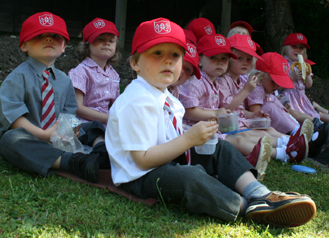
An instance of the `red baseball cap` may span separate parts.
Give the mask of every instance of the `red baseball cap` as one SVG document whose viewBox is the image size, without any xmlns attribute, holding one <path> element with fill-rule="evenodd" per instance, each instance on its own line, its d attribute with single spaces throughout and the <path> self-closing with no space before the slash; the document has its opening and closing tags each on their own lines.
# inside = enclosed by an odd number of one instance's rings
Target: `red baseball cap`
<svg viewBox="0 0 329 238">
<path fill-rule="evenodd" d="M 249 35 L 245 35 L 235 34 L 228 38 L 229 43 L 230 41 L 231 47 L 232 47 L 242 51 L 243 52 L 248 54 L 259 59 L 261 59 L 263 58 L 256 53 L 257 48 L 256 45 Z"/>
<path fill-rule="evenodd" d="M 309 48 L 310 50 L 310 46 L 307 43 L 307 38 L 301 33 L 291 33 L 293 34 L 289 34 L 286 38 L 284 42 L 284 45 L 288 45 L 295 46 L 293 45 L 304 44 L 308 50 Z"/>
<path fill-rule="evenodd" d="M 99 18 L 95 18 L 95 19 L 88 23 L 83 29 L 83 42 L 89 41 L 87 42 L 92 43 L 93 43 L 96 38 L 101 34 L 106 33 L 110 33 L 115 35 L 119 37 L 119 33 L 114 23 L 110 21 L 103 19 Z"/>
<path fill-rule="evenodd" d="M 23 42 L 26 42 L 39 35 L 45 33 L 55 33 L 60 35 L 64 37 L 68 41 L 70 40 L 65 21 L 60 17 L 49 12 L 41 12 L 33 15 L 28 18 L 23 22 L 20 34 L 20 39 L 19 46 L 21 46 Z"/>
<path fill-rule="evenodd" d="M 261 56 L 265 53 L 264 52 L 263 50 L 258 43 L 254 42 L 256 45 L 256 53 Z"/>
<path fill-rule="evenodd" d="M 191 30 L 183 29 L 186 37 L 186 42 L 189 42 L 194 44 L 195 45 L 197 44 L 197 40 L 195 35 L 194 34 Z"/>
<path fill-rule="evenodd" d="M 233 22 L 230 26 L 228 30 L 228 32 L 232 29 L 237 26 L 241 26 L 247 29 L 248 30 L 250 35 L 252 34 L 253 30 L 252 26 L 248 23 L 244 21 L 235 21 L 237 22 Z"/>
<path fill-rule="evenodd" d="M 186 44 L 185 33 L 181 27 L 175 23 L 165 18 L 158 18 L 153 20 L 144 22 L 139 25 L 136 30 L 133 38 L 131 56 L 136 52 L 141 53 L 145 51 L 151 47 L 158 44 L 165 43 L 172 43 L 177 44 L 181 46 L 187 51 Z"/>
<path fill-rule="evenodd" d="M 192 43 L 194 42 L 187 42 L 187 50 L 184 56 L 184 60 L 190 63 L 194 66 L 194 71 L 196 78 L 200 79 L 201 76 L 200 71 L 198 66 L 199 62 L 199 56 L 197 52 L 197 50 L 195 44 Z"/>
<path fill-rule="evenodd" d="M 198 41 L 205 35 L 212 35 L 216 34 L 216 31 L 214 26 L 212 22 L 205 18 L 197 18 L 193 20 L 192 20 L 187 27 L 187 29 L 192 31 L 195 35 Z"/>
<path fill-rule="evenodd" d="M 303 60 L 310 65 L 315 65 L 316 63 L 308 59 Z"/>
<path fill-rule="evenodd" d="M 198 54 L 202 54 L 209 57 L 212 56 L 223 53 L 228 53 L 232 58 L 237 59 L 237 56 L 231 52 L 230 48 L 231 48 L 230 42 L 222 35 L 218 34 L 214 34 L 216 35 L 206 35 L 202 37 L 198 43 L 197 48 L 197 50 Z"/>
<path fill-rule="evenodd" d="M 281 87 L 286 88 L 294 88 L 294 84 L 289 76 L 289 65 L 287 61 L 284 57 L 279 54 L 275 52 L 269 52 L 262 55 L 263 61 L 262 60 L 258 60 L 257 59 L 255 68 L 260 71 L 264 72 L 269 73 L 274 82 Z"/>
</svg>

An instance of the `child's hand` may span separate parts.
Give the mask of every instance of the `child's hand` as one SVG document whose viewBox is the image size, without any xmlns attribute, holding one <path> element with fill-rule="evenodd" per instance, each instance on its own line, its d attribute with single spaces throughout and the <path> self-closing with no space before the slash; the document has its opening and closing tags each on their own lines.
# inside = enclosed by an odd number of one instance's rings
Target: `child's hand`
<svg viewBox="0 0 329 238">
<path fill-rule="evenodd" d="M 253 114 L 252 118 L 269 118 L 270 116 L 271 115 L 267 114 L 260 110 L 261 111 L 258 111 L 254 113 Z"/>
<path fill-rule="evenodd" d="M 216 133 L 218 129 L 218 125 L 216 121 L 211 121 L 207 122 L 203 121 L 201 121 L 199 122 L 191 127 L 191 128 L 184 133 L 185 136 L 188 136 L 188 139 L 192 141 L 195 147 L 196 146 L 202 145 L 205 143 Z"/>
<path fill-rule="evenodd" d="M 290 76 L 292 80 L 298 80 L 302 79 L 302 74 L 301 70 L 297 70 L 299 69 L 295 70 L 291 73 L 291 75 Z"/>
<path fill-rule="evenodd" d="M 45 130 L 44 131 L 44 135 L 47 141 L 50 142 L 50 138 L 52 134 L 56 129 L 58 127 L 59 121 L 58 119 L 54 124 L 54 125 Z"/>
<path fill-rule="evenodd" d="M 244 86 L 243 89 L 249 92 L 249 93 L 253 91 L 254 90 L 256 86 L 258 81 L 258 77 L 254 75 L 252 76 L 250 76 Z"/>
<path fill-rule="evenodd" d="M 220 108 L 216 110 L 216 116 L 223 115 L 225 115 L 231 113 L 231 110 L 224 108 Z"/>
</svg>

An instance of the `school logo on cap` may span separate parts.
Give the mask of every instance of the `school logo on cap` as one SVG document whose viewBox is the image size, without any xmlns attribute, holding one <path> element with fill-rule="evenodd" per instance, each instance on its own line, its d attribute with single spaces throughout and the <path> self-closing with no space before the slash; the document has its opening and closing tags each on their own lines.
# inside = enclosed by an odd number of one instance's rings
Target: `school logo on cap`
<svg viewBox="0 0 329 238">
<path fill-rule="evenodd" d="M 54 23 L 53 16 L 50 14 L 45 14 L 41 16 L 39 16 L 39 21 L 42 26 L 52 26 Z"/>
<path fill-rule="evenodd" d="M 253 42 L 250 37 L 247 37 L 247 39 L 248 43 L 251 48 L 255 49 L 255 46 Z"/>
<path fill-rule="evenodd" d="M 225 46 L 226 44 L 225 38 L 222 36 L 215 36 L 215 40 L 217 45 L 221 46 Z"/>
<path fill-rule="evenodd" d="M 303 35 L 301 34 L 297 34 L 297 39 L 303 41 Z"/>
<path fill-rule="evenodd" d="M 103 28 L 105 26 L 105 22 L 102 20 L 96 20 L 98 21 L 94 21 L 93 23 L 96 29 L 97 28 Z"/>
<path fill-rule="evenodd" d="M 170 32 L 171 30 L 170 22 L 165 20 L 160 20 L 162 21 L 154 22 L 154 29 L 156 33 L 162 34 L 166 34 Z"/>
<path fill-rule="evenodd" d="M 282 63 L 284 73 L 288 74 L 289 72 L 289 67 L 288 63 Z"/>
<path fill-rule="evenodd" d="M 210 25 L 209 25 L 205 27 L 204 26 L 205 32 L 209 35 L 213 34 L 212 33 L 212 30 Z"/>
<path fill-rule="evenodd" d="M 194 58 L 196 55 L 196 51 L 197 53 L 196 48 L 194 45 L 187 43 L 187 52 L 186 52 L 190 57 Z"/>
</svg>

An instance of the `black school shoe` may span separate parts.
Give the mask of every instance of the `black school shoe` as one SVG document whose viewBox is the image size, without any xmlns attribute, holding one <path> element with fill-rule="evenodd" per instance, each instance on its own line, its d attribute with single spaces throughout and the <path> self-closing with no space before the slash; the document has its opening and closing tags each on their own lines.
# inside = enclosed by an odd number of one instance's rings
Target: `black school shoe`
<svg viewBox="0 0 329 238">
<path fill-rule="evenodd" d="M 99 174 L 99 155 L 97 154 L 91 154 L 75 153 L 70 157 L 69 164 L 70 171 L 71 171 L 75 174 L 91 182 L 97 183 L 98 182 Z"/>
<path fill-rule="evenodd" d="M 111 169 L 110 161 L 109 157 L 105 144 L 104 140 L 103 142 L 100 142 L 95 145 L 92 152 L 89 154 L 99 154 L 99 168 L 102 169 Z"/>
<path fill-rule="evenodd" d="M 328 141 L 327 138 L 329 134 L 329 124 L 326 122 L 325 121 L 319 129 L 318 127 L 318 138 L 315 140 L 313 141 L 312 139 L 309 143 L 309 157 L 313 158 L 318 156 L 321 152 L 321 150 L 324 144 Z"/>
<path fill-rule="evenodd" d="M 305 195 L 301 195 L 295 192 L 285 193 L 275 191 L 268 194 L 262 197 L 256 198 L 250 200 L 246 212 L 245 217 L 252 220 L 257 223 L 266 224 L 270 224 L 275 226 L 286 227 L 294 227 L 302 225 L 306 223 L 311 220 L 314 216 L 316 212 L 316 206 L 313 200 L 309 196 Z"/>
</svg>

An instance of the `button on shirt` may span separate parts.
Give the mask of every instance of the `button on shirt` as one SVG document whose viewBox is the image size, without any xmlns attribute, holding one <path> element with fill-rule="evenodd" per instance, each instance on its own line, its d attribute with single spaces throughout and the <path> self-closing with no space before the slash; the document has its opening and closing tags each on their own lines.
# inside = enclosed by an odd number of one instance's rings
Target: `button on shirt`
<svg viewBox="0 0 329 238">
<path fill-rule="evenodd" d="M 88 57 L 80 63 L 76 68 L 70 70 L 68 74 L 72 81 L 74 88 L 78 89 L 83 92 L 84 96 L 83 105 L 90 108 L 94 110 L 105 114 L 109 114 L 109 103 L 114 101 L 118 97 L 120 93 L 119 82 L 120 84 L 120 79 L 118 74 L 112 66 L 108 64 L 105 67 L 105 71 L 93 60 Z"/>
<path fill-rule="evenodd" d="M 42 76 L 43 72 L 47 67 L 39 61 L 31 57 L 29 57 L 26 62 L 22 63 L 9 74 L 0 87 L 0 137 L 4 131 L 9 129 L 12 123 L 20 117 L 23 116 L 29 120 L 34 125 L 41 128 L 42 101 L 41 88 L 44 80 Z M 49 76 L 48 80 L 52 84 L 54 92 L 55 113 L 57 119 L 60 113 L 64 113 L 75 114 L 77 109 L 77 104 L 73 86 L 71 81 L 65 73 L 52 66 L 51 65 L 52 71 Z"/>
</svg>

